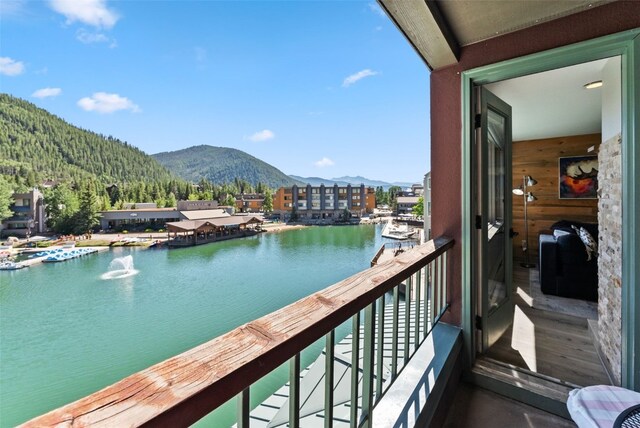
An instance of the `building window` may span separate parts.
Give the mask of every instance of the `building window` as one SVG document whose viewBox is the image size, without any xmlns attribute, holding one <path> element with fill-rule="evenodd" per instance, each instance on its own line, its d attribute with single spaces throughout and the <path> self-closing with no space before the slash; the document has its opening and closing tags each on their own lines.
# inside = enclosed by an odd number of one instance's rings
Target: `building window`
<svg viewBox="0 0 640 428">
<path fill-rule="evenodd" d="M 427 214 L 430 218 L 431 214 L 431 201 L 428 201 L 427 204 Z"/>
</svg>

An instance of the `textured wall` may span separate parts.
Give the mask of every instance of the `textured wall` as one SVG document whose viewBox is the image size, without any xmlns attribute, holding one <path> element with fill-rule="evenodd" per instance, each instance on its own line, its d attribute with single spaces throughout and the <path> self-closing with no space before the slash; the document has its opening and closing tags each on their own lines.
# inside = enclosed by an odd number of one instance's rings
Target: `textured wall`
<svg viewBox="0 0 640 428">
<path fill-rule="evenodd" d="M 599 225 L 598 270 L 599 281 L 598 300 L 598 330 L 600 346 L 607 364 L 617 384 L 621 382 L 621 289 L 622 267 L 622 176 L 621 153 L 621 139 L 619 135 L 609 139 L 601 144 L 599 154 L 599 204 L 598 221 Z"/>
<path fill-rule="evenodd" d="M 538 198 L 533 202 L 529 203 L 527 209 L 529 228 L 529 237 L 530 259 L 536 261 L 538 256 L 538 237 L 540 232 L 549 230 L 552 224 L 560 220 L 569 220 L 592 223 L 597 223 L 597 211 L 598 203 L 597 199 L 559 199 L 559 166 L 558 159 L 561 157 L 595 155 L 596 151 L 588 152 L 589 147 L 598 147 L 602 140 L 600 134 L 587 134 L 589 135 L 571 136 L 514 142 L 512 148 L 512 184 L 514 189 L 522 185 L 523 176 L 528 175 L 532 176 L 539 183 L 527 189 Z M 513 253 L 516 259 L 522 259 L 523 255 L 521 245 L 521 240 L 525 239 L 524 216 L 524 204 L 522 196 L 512 195 L 513 201 L 513 229 L 520 234 L 513 241 Z"/>
</svg>

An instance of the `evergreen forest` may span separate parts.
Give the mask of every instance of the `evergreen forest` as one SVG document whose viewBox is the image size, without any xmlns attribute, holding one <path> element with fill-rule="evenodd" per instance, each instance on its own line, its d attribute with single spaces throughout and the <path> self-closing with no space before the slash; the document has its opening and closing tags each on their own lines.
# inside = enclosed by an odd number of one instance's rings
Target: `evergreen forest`
<svg viewBox="0 0 640 428">
<path fill-rule="evenodd" d="M 26 101 L 7 94 L 0 94 L 0 188 L 6 196 L 12 192 L 26 192 L 29 188 L 38 187 L 44 191 L 50 225 L 54 231 L 62 233 L 84 233 L 97 225 L 96 212 L 122 208 L 127 204 L 154 202 L 160 207 L 175 207 L 178 200 L 216 200 L 223 205 L 235 205 L 235 194 L 256 192 L 272 193 L 268 186 L 259 181 L 250 182 L 241 176 L 246 169 L 239 169 L 235 175 L 216 176 L 216 182 L 205 178 L 193 176 L 193 180 L 187 181 L 160 164 L 157 160 L 129 144 L 111 136 L 102 135 L 73 126 L 62 119 Z M 1 200 L 8 199 L 0 197 L 2 218 L 10 218 L 12 214 Z"/>
</svg>

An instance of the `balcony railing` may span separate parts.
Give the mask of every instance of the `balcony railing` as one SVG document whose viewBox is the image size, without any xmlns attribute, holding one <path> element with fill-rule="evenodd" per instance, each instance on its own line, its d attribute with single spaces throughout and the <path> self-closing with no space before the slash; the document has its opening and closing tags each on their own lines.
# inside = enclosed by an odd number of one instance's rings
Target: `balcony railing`
<svg viewBox="0 0 640 428">
<path fill-rule="evenodd" d="M 318 339 L 325 338 L 324 409 L 315 416 L 322 416 L 326 427 L 332 426 L 334 421 L 335 394 L 336 329 L 346 321 L 352 319 L 351 346 L 351 369 L 349 417 L 351 426 L 371 426 L 375 405 L 449 307 L 447 277 L 448 253 L 455 243 L 451 238 L 441 237 L 412 249 L 391 260 L 368 269 L 279 310 L 235 329 L 206 343 L 128 377 L 102 390 L 27 422 L 26 426 L 76 425 L 123 426 L 155 425 L 166 426 L 184 426 L 194 423 L 232 398 L 237 397 L 238 411 L 238 427 L 249 427 L 251 385 L 285 362 L 290 361 L 288 413 L 290 427 L 299 427 L 301 407 L 300 354 Z M 405 290 L 404 297 L 399 294 L 402 286 Z"/>
</svg>

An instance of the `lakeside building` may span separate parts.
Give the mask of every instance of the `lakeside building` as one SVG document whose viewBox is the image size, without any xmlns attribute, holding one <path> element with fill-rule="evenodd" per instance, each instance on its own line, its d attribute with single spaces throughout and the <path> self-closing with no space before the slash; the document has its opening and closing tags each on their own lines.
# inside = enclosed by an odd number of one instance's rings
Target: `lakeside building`
<svg viewBox="0 0 640 428">
<path fill-rule="evenodd" d="M 235 205 L 236 212 L 261 212 L 263 209 L 264 201 L 265 197 L 264 194 L 256 193 L 243 193 L 234 196 L 236 200 Z"/>
<path fill-rule="evenodd" d="M 163 208 L 151 207 L 139 208 L 137 205 L 127 209 L 117 210 L 101 211 L 100 228 L 105 231 L 112 231 L 135 230 L 141 228 L 163 228 L 166 222 L 177 221 L 180 219 L 180 212 L 175 208 Z"/>
<path fill-rule="evenodd" d="M 418 196 L 397 196 L 397 211 L 398 215 L 403 214 L 412 214 L 414 207 L 418 204 L 420 197 Z"/>
<path fill-rule="evenodd" d="M 336 186 L 313 186 L 309 184 L 305 186 L 280 187 L 275 193 L 273 203 L 274 213 L 280 214 L 281 218 L 287 220 L 295 209 L 300 219 L 338 219 L 346 208 L 353 217 L 361 217 L 366 214 L 372 213 L 375 206 L 375 189 L 363 185 L 357 186 Z"/>
<path fill-rule="evenodd" d="M 10 208 L 14 215 L 0 222 L 0 235 L 7 236 L 13 235 L 27 237 L 34 233 L 43 233 L 46 229 L 46 218 L 44 200 L 44 195 L 36 188 L 34 188 L 25 193 L 14 193 L 12 197 L 14 201 Z"/>
<path fill-rule="evenodd" d="M 210 243 L 234 238 L 254 235 L 260 232 L 263 221 L 262 217 L 254 216 L 228 215 L 228 214 L 216 218 L 193 220 L 183 220 L 176 222 L 168 222 L 166 225 L 169 238 L 167 243 L 170 248 L 192 246 Z"/>
<path fill-rule="evenodd" d="M 233 207 L 223 206 L 219 206 L 217 201 L 199 201 L 178 201 L 177 208 L 158 208 L 155 203 L 129 203 L 125 204 L 125 209 L 117 210 L 102 211 L 101 214 L 100 226 L 102 230 L 109 231 L 114 231 L 144 229 L 149 228 L 155 229 L 164 228 L 168 222 L 178 222 L 182 220 L 192 221 L 199 220 L 208 220 L 223 217 L 229 217 L 233 212 Z"/>
</svg>

